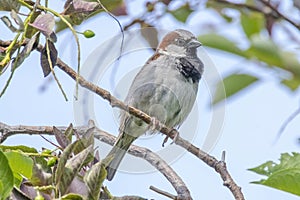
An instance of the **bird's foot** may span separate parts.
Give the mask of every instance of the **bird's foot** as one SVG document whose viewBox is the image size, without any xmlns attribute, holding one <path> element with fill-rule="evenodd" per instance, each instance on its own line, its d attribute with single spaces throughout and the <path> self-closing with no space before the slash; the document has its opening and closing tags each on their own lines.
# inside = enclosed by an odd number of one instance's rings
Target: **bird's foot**
<svg viewBox="0 0 300 200">
<path fill-rule="evenodd" d="M 179 136 L 179 132 L 175 129 L 173 128 L 168 134 L 163 141 L 162 146 L 163 148 L 166 142 L 167 142 L 169 138 L 171 138 L 174 140 L 170 143 L 172 144 L 175 143 L 175 142 Z"/>
</svg>

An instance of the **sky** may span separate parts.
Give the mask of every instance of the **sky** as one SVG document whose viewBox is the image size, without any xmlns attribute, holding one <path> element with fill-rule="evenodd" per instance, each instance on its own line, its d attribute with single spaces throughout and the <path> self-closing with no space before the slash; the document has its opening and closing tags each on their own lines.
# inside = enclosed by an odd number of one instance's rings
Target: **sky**
<svg viewBox="0 0 300 200">
<path fill-rule="evenodd" d="M 207 134 L 212 127 L 222 125 L 220 136 L 209 153 L 220 160 L 223 151 L 226 151 L 226 161 L 228 169 L 233 178 L 242 189 L 246 199 L 262 200 L 267 199 L 279 200 L 286 199 L 292 200 L 298 197 L 284 192 L 263 186 L 249 183 L 265 178 L 246 170 L 257 166 L 269 160 L 277 161 L 281 153 L 299 152 L 298 136 L 299 128 L 299 116 L 294 119 L 288 126 L 278 141 L 274 142 L 281 126 L 290 114 L 294 112 L 299 106 L 299 90 L 293 93 L 283 86 L 267 71 L 243 59 L 226 53 L 203 47 L 200 53 L 205 53 L 214 64 L 206 66 L 204 77 L 200 83 L 196 105 L 192 114 L 178 131 L 183 134 L 189 132 L 190 128 L 195 128 L 193 136 L 182 136 L 191 138 L 192 143 L 199 147 L 203 146 Z M 39 64 L 39 56 L 37 52 L 33 52 L 20 68 L 18 68 L 5 94 L 0 100 L 0 121 L 12 125 L 62 125 L 66 126 L 70 123 L 79 124 L 77 109 L 79 105 L 74 100 L 75 83 L 57 68 L 56 73 L 70 101 L 65 101 L 56 84 L 51 78 L 43 78 L 42 70 Z M 180 152 L 174 157 L 167 154 L 166 158 L 171 157 L 171 166 L 182 178 L 190 190 L 194 199 L 233 199 L 232 194 L 225 188 L 219 175 L 211 168 L 189 154 L 172 145 L 168 144 L 166 148 Z M 147 170 L 134 173 L 128 169 L 126 164 L 134 159 L 128 155 L 121 168 L 124 172 L 118 172 L 113 181 L 105 183 L 114 195 L 122 195 L 134 194 L 156 199 L 165 199 L 148 189 L 151 185 L 175 194 L 171 186 L 162 175 L 154 170 L 145 162 L 133 160 Z M 122 99 L 126 93 L 126 89 L 129 85 L 134 75 L 152 53 L 147 49 L 138 47 L 136 51 L 129 51 L 118 64 L 120 68 L 114 78 L 115 82 L 111 82 L 111 71 L 115 63 L 110 64 L 102 72 L 103 66 L 99 66 L 100 74 L 96 84 L 112 91 Z M 121 34 L 119 28 L 114 20 L 105 13 L 96 18 L 83 23 L 77 30 L 92 29 L 97 35 L 91 39 L 86 39 L 80 36 L 82 54 L 83 72 L 90 67 L 90 63 L 94 60 L 93 53 L 105 52 L 104 45 L 113 36 Z M 233 71 L 254 73 L 260 77 L 259 81 L 224 103 L 213 108 L 211 106 L 213 87 L 218 79 Z M 162 30 L 172 30 L 178 28 L 185 28 L 197 35 L 206 33 L 204 22 L 200 18 L 211 17 L 211 21 L 218 20 L 210 11 L 201 10 L 201 12 L 190 16 L 187 26 L 174 21 L 170 15 L 165 17 L 156 25 Z M 116 134 L 118 130 L 117 109 L 112 109 L 107 102 L 97 97 L 93 97 L 92 109 L 95 113 L 95 118 L 98 126 L 107 131 Z M 59 34 L 58 41 L 56 45 L 59 50 L 59 56 L 71 66 L 76 66 L 76 51 L 74 39 L 68 30 Z M 5 141 L 5 145 L 28 145 L 39 149 L 52 146 L 38 136 L 21 135 L 12 137 Z M 136 143 L 150 148 L 157 152 L 164 152 L 160 145 L 164 137 L 158 134 L 152 137 L 145 136 Z M 237 26 L 232 25 L 221 30 L 221 34 L 240 37 Z M 141 14 L 136 11 L 140 4 L 135 1 L 136 4 L 131 3 L 128 11 L 132 17 Z M 10 39 L 11 33 L 0 23 L 1 39 Z M 0 89 L 3 87 L 9 75 L 9 68 L 0 78 Z M 226 114 L 217 120 L 213 119 L 213 113 L 224 109 Z M 105 155 L 108 147 L 104 145 L 100 145 L 101 154 Z M 124 25 L 128 20 L 121 17 L 121 21 Z M 212 68 L 216 68 L 216 72 L 211 75 Z M 0 17 L 5 13 L 0 12 Z"/>
</svg>

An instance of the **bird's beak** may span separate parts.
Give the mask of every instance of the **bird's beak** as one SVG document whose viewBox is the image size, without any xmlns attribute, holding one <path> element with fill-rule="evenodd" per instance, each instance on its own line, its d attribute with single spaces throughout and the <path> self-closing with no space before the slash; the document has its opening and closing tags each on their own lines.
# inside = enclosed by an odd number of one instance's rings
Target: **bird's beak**
<svg viewBox="0 0 300 200">
<path fill-rule="evenodd" d="M 188 42 L 188 47 L 189 47 L 192 48 L 190 47 L 195 48 L 199 47 L 203 44 L 201 42 L 196 39 L 192 39 L 192 40 Z"/>
</svg>

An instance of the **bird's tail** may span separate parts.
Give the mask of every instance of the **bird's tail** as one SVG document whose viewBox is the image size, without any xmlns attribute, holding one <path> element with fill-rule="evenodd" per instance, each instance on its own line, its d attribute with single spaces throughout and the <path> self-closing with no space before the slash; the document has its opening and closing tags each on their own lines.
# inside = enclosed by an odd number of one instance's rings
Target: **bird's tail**
<svg viewBox="0 0 300 200">
<path fill-rule="evenodd" d="M 107 172 L 107 180 L 111 181 L 113 178 L 122 160 L 133 141 L 137 138 L 123 132 L 121 136 L 120 136 L 110 152 L 108 153 L 107 158 L 112 156 L 112 160 L 106 168 Z"/>
</svg>

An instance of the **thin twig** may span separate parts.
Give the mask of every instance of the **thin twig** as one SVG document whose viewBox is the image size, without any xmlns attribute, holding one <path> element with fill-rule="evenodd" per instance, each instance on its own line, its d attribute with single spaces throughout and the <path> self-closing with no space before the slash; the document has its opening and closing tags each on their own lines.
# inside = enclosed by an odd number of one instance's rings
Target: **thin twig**
<svg viewBox="0 0 300 200">
<path fill-rule="evenodd" d="M 124 31 L 120 22 L 112 13 L 108 10 L 107 9 L 101 2 L 100 0 L 97 0 L 98 3 L 107 14 L 108 12 L 109 16 L 110 16 L 116 21 L 121 31 L 122 37 L 120 51 L 119 57 L 116 59 L 119 60 L 121 58 L 123 50 L 124 42 Z"/>
<path fill-rule="evenodd" d="M 300 105 L 295 111 L 290 114 L 290 116 L 288 116 L 288 118 L 284 121 L 279 130 L 277 134 L 277 136 L 275 142 L 278 141 L 281 136 L 287 127 L 300 113 Z"/>
<path fill-rule="evenodd" d="M 246 3 L 238 3 L 225 0 L 212 0 L 218 3 L 226 4 L 226 5 L 238 8 L 245 9 L 245 8 L 252 11 L 259 12 L 267 16 L 271 16 L 270 15 L 275 18 L 280 18 L 286 21 L 298 29 L 300 29 L 300 25 L 296 23 L 292 20 L 280 12 L 279 12 L 277 8 L 272 5 L 269 1 L 265 0 L 260 0 L 264 5 L 271 9 L 272 12 L 270 12 L 266 9 L 262 9 L 255 6 L 250 5 Z"/>
<path fill-rule="evenodd" d="M 286 16 L 280 12 L 279 11 L 276 7 L 275 7 L 268 1 L 264 0 L 260 0 L 260 2 L 261 2 L 266 6 L 268 7 L 273 11 L 281 18 L 288 22 L 292 25 L 298 29 L 300 29 L 300 25 L 296 23 L 292 20 L 290 19 Z"/>
<path fill-rule="evenodd" d="M 252 11 L 263 13 L 265 14 L 262 10 L 254 6 L 244 3 L 240 3 L 232 2 L 225 0 L 212 0 L 218 3 L 226 4 L 226 5 L 238 8 L 245 9 L 245 8 Z M 206 2 L 209 3 L 209 2 L 210 1 Z"/>
<path fill-rule="evenodd" d="M 171 199 L 176 199 L 176 196 L 169 193 L 153 186 L 150 186 L 150 188 L 148 188 L 158 193 L 167 197 Z"/>
</svg>

